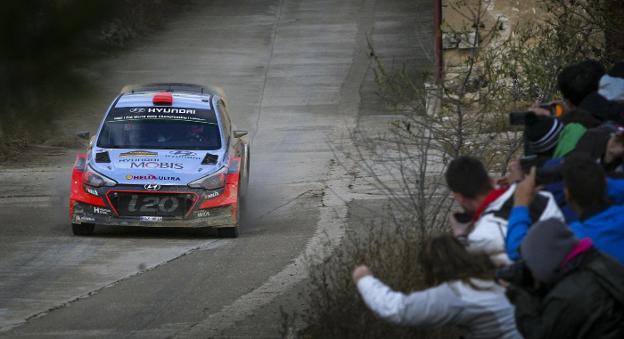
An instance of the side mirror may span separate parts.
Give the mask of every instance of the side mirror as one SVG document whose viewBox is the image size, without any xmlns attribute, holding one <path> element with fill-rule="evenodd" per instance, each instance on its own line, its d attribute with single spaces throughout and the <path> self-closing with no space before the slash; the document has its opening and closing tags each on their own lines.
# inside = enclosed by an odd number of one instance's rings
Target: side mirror
<svg viewBox="0 0 624 339">
<path fill-rule="evenodd" d="M 89 140 L 90 138 L 90 132 L 88 131 L 81 131 L 76 134 L 77 138 L 78 137 L 85 140 Z"/>
<path fill-rule="evenodd" d="M 240 138 L 248 134 L 248 131 L 240 130 L 234 130 L 233 133 L 234 138 Z"/>
</svg>

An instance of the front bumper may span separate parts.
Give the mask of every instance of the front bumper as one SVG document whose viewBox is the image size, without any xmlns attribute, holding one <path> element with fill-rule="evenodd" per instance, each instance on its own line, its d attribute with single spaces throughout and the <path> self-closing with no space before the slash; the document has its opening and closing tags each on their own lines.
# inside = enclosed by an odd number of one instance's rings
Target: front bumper
<svg viewBox="0 0 624 339">
<path fill-rule="evenodd" d="M 233 216 L 232 205 L 220 206 L 192 211 L 189 216 L 185 217 L 143 216 L 116 216 L 111 208 L 95 206 L 80 202 L 74 202 L 71 221 L 76 224 L 89 223 L 100 225 L 131 226 L 156 227 L 176 227 L 193 228 L 229 226 L 236 224 L 236 220 Z"/>
<path fill-rule="evenodd" d="M 185 186 L 165 186 L 158 192 L 152 192 L 145 190 L 143 186 L 131 185 L 98 188 L 95 195 L 88 193 L 81 187 L 72 187 L 72 195 L 70 199 L 70 218 L 72 223 L 77 224 L 89 223 L 100 225 L 128 226 L 197 228 L 208 227 L 229 227 L 238 223 L 238 190 L 236 184 L 227 184 L 224 189 L 209 191 L 198 189 L 190 189 Z M 171 196 L 178 195 L 186 197 L 187 202 L 183 211 L 174 216 L 159 213 L 158 209 L 153 202 L 146 208 L 152 212 L 142 215 L 140 206 L 132 206 L 129 210 L 128 206 L 120 206 L 122 200 L 115 197 L 132 194 L 139 196 Z M 129 213 L 131 209 L 134 213 Z"/>
</svg>

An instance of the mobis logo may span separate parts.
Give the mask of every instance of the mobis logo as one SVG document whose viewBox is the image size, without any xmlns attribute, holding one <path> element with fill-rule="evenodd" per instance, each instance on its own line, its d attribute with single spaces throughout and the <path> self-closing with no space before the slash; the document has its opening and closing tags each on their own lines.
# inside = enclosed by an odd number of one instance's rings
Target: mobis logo
<svg viewBox="0 0 624 339">
<path fill-rule="evenodd" d="M 174 108 L 160 108 L 156 107 L 158 108 L 148 108 L 147 114 L 148 113 L 159 113 L 178 114 L 196 114 L 196 110 L 194 109 Z"/>
<path fill-rule="evenodd" d="M 164 162 L 133 162 L 130 164 L 130 168 L 134 168 L 155 169 L 183 169 L 184 167 L 182 163 Z"/>
</svg>

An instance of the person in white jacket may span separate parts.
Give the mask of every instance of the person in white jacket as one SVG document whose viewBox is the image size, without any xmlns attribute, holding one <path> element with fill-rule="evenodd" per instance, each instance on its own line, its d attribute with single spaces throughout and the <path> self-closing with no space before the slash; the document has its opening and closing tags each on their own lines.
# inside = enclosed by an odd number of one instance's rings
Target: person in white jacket
<svg viewBox="0 0 624 339">
<path fill-rule="evenodd" d="M 469 252 L 474 253 L 484 253 L 490 256 L 493 262 L 499 266 L 505 266 L 512 263 L 506 252 L 505 242 L 507 231 L 507 225 L 514 201 L 515 184 L 507 187 L 495 187 L 491 178 L 483 165 L 478 159 L 467 156 L 462 156 L 451 161 L 445 174 L 446 181 L 456 201 L 470 218 L 467 222 L 461 223 L 455 218 L 451 216 L 451 227 L 455 236 L 463 240 Z M 531 217 L 534 222 L 555 218 L 564 222 L 564 217 L 550 192 L 540 191 L 529 207 Z"/>
<path fill-rule="evenodd" d="M 432 239 L 424 244 L 418 259 L 422 269 L 425 283 L 433 287 L 407 294 L 395 291 L 373 276 L 367 266 L 357 266 L 353 272 L 353 278 L 365 303 L 375 314 L 388 321 L 396 324 L 423 327 L 438 327 L 448 325 L 457 327 L 465 331 L 465 338 L 522 338 L 515 327 L 514 308 L 505 297 L 504 288 L 494 281 L 495 266 L 485 254 L 470 254 L 456 238 L 450 235 L 443 235 Z"/>
</svg>

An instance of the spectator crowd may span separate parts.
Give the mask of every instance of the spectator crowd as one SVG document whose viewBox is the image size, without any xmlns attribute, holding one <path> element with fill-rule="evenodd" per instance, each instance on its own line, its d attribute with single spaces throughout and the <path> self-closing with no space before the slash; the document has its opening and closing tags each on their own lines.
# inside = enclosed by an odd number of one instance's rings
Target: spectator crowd
<svg viewBox="0 0 624 339">
<path fill-rule="evenodd" d="M 468 156 L 459 157 L 451 161 L 444 176 L 456 202 L 463 211 L 451 215 L 448 233 L 426 240 L 417 259 L 429 288 L 407 294 L 394 291 L 371 273 L 367 266 L 357 266 L 353 272 L 353 279 L 365 304 L 380 317 L 394 323 L 421 327 L 454 326 L 462 330 L 465 338 L 624 338 L 624 62 L 616 63 L 608 71 L 597 61 L 588 60 L 565 67 L 558 76 L 558 88 L 563 98 L 561 102 L 532 106 L 528 112 L 512 113 L 510 117 L 524 126 L 524 155 L 510 164 L 508 175 L 496 181 L 479 160 Z"/>
</svg>

